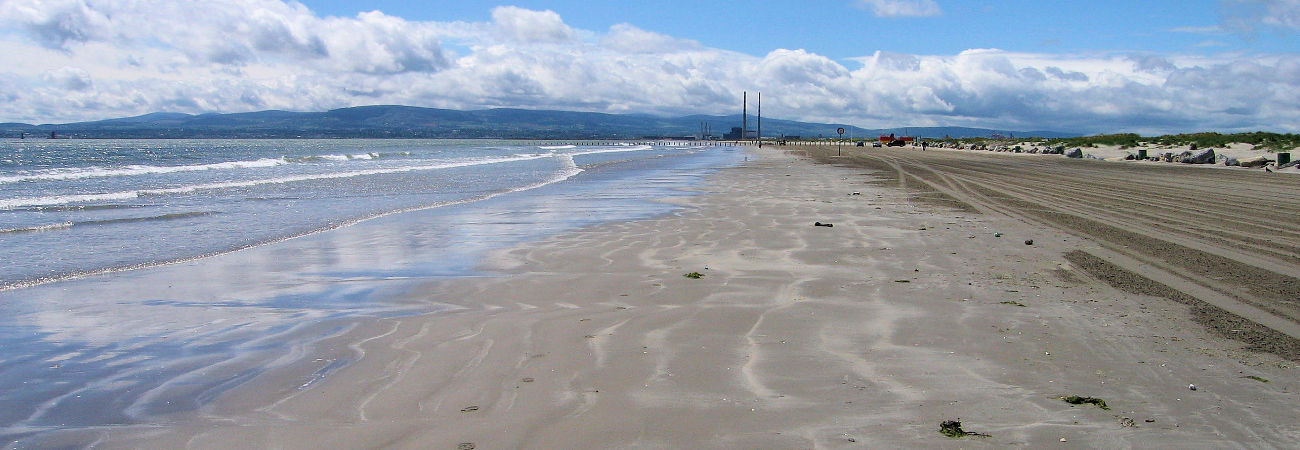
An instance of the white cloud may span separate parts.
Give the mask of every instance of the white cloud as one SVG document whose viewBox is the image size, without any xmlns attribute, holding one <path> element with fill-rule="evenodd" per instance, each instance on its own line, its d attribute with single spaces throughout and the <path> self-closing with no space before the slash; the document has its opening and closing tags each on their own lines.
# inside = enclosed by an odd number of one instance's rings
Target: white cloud
<svg viewBox="0 0 1300 450">
<path fill-rule="evenodd" d="M 601 38 L 602 44 L 614 50 L 629 53 L 659 53 L 680 50 L 697 50 L 702 47 L 695 41 L 680 39 L 665 35 L 644 30 L 629 24 L 624 23 L 612 26 L 607 34 Z"/>
<path fill-rule="evenodd" d="M 71 67 L 64 67 L 49 71 L 42 74 L 42 79 L 51 86 L 73 91 L 83 91 L 93 88 L 93 83 L 89 73 L 82 69 Z"/>
<path fill-rule="evenodd" d="M 1300 0 L 1220 0 L 1225 22 L 1228 27 L 1241 31 L 1253 32 L 1261 25 L 1294 29 L 1300 29 Z"/>
<path fill-rule="evenodd" d="M 48 48 L 59 49 L 65 48 L 71 44 L 101 38 L 109 34 L 112 27 L 107 16 L 80 0 L 25 1 L 11 0 L 0 4 L 0 17 L 19 25 L 38 42 Z"/>
<path fill-rule="evenodd" d="M 757 64 L 755 75 L 760 79 L 783 86 L 826 86 L 849 79 L 849 71 L 839 64 L 823 56 L 809 53 L 803 50 L 793 50 L 779 49 L 771 52 Z"/>
<path fill-rule="evenodd" d="M 1126 58 L 1133 63 L 1135 68 L 1138 72 L 1155 73 L 1166 73 L 1172 71 L 1177 70 L 1176 66 L 1166 58 L 1155 55 L 1130 55 Z"/>
<path fill-rule="evenodd" d="M 325 70 L 379 74 L 390 74 L 408 72 L 434 72 L 447 68 L 450 63 L 443 53 L 437 33 L 429 25 L 410 23 L 401 18 L 385 15 L 379 11 L 360 14 L 356 19 L 329 19 L 322 24 L 320 33 L 323 37 L 324 51 L 331 57 L 326 60 Z M 314 51 L 304 56 L 317 56 Z"/>
<path fill-rule="evenodd" d="M 858 0 L 858 5 L 871 10 L 877 17 L 928 17 L 943 14 L 940 6 L 933 0 Z"/>
<path fill-rule="evenodd" d="M 0 4 L 0 42 L 8 59 L 25 63 L 0 65 L 0 122 L 52 123 L 120 117 L 158 111 L 196 112 L 240 112 L 270 109 L 315 111 L 373 103 L 464 109 L 501 107 L 665 114 L 730 114 L 738 111 L 742 90 L 764 92 L 764 116 L 798 120 L 844 122 L 870 127 L 953 125 L 1028 130 L 1111 131 L 1273 130 L 1300 131 L 1300 65 L 1292 55 L 1225 54 L 1198 58 L 1155 54 L 1057 55 L 973 49 L 950 55 L 916 55 L 879 51 L 846 64 L 803 49 L 778 49 L 761 56 L 739 54 L 620 23 L 600 33 L 571 28 L 554 12 L 501 7 L 485 22 L 415 22 L 373 11 L 350 17 L 319 17 L 299 4 L 268 0 L 216 0 L 186 3 L 132 0 L 65 1 L 7 0 Z"/>
<path fill-rule="evenodd" d="M 1260 19 L 1266 24 L 1296 29 L 1300 29 L 1300 0 L 1260 0 L 1257 2 L 1263 4 L 1267 14 Z"/>
<path fill-rule="evenodd" d="M 1247 56 L 1174 60 L 1153 56 L 1122 55 L 1068 56 L 1012 53 L 995 50 L 970 50 L 954 56 L 916 56 L 900 70 L 898 60 L 907 58 L 881 53 L 857 60 L 864 66 L 852 73 L 862 89 L 854 93 L 860 102 L 871 105 L 868 116 L 891 117 L 899 123 L 986 126 L 1016 129 L 1051 129 L 1101 132 L 1120 131 L 1159 132 L 1210 129 L 1263 129 L 1300 130 L 1300 112 L 1288 105 L 1300 98 L 1300 73 L 1290 71 L 1300 66 L 1286 57 L 1255 57 Z"/>
<path fill-rule="evenodd" d="M 502 34 L 513 41 L 524 43 L 545 42 L 564 42 L 574 38 L 574 31 L 564 23 L 558 14 L 553 11 L 534 11 L 512 6 L 495 7 L 492 11 L 493 21 Z"/>
<path fill-rule="evenodd" d="M 1195 34 L 1219 34 L 1223 32 L 1222 26 L 1214 25 L 1209 26 L 1187 26 L 1171 28 L 1167 30 L 1171 32 Z"/>
<path fill-rule="evenodd" d="M 448 64 L 432 27 L 376 12 L 364 13 L 355 18 L 319 18 L 300 4 L 268 0 L 217 0 L 198 2 L 107 0 L 81 0 L 57 2 L 38 0 L 9 0 L 0 11 L 0 18 L 19 25 L 36 42 L 46 47 L 84 55 L 88 45 L 102 42 L 118 49 L 160 50 L 166 53 L 166 61 L 135 61 L 164 71 L 173 65 L 199 66 L 207 64 L 238 67 L 259 64 L 309 64 L 320 70 L 389 73 L 411 71 L 437 71 Z"/>
<path fill-rule="evenodd" d="M 1192 46 L 1199 48 L 1229 47 L 1230 45 L 1222 41 L 1214 40 L 1207 40 L 1195 44 Z"/>
</svg>

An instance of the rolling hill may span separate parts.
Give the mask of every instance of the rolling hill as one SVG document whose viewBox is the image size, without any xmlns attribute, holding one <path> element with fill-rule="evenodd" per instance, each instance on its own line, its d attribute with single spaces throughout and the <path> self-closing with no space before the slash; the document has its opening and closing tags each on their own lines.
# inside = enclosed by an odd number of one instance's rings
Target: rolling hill
<svg viewBox="0 0 1300 450">
<path fill-rule="evenodd" d="M 87 122 L 36 125 L 16 123 L 0 124 L 0 132 L 6 137 L 17 137 L 22 134 L 33 137 L 47 137 L 52 132 L 63 137 L 90 138 L 512 138 L 535 139 L 624 139 L 698 137 L 702 124 L 708 124 L 714 136 L 720 136 L 741 123 L 741 115 L 720 116 L 698 115 L 679 117 L 504 108 L 466 111 L 417 107 L 379 105 L 344 108 L 321 112 L 296 112 L 272 110 L 246 113 L 212 114 L 154 113 L 138 116 Z M 836 128 L 846 127 L 845 137 L 871 137 L 889 133 L 919 135 L 925 137 L 974 137 L 1013 133 L 1017 136 L 1072 137 L 1078 134 L 1051 132 L 1025 132 L 955 127 L 868 129 L 842 124 L 813 123 L 763 118 L 763 136 L 836 137 Z M 750 115 L 750 130 L 756 128 L 756 118 Z"/>
</svg>

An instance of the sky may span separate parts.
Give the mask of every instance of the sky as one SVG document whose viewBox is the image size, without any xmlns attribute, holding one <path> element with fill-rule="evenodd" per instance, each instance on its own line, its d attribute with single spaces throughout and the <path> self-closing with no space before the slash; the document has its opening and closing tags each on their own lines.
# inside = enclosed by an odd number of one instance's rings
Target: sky
<svg viewBox="0 0 1300 450">
<path fill-rule="evenodd" d="M 849 124 L 870 128 L 914 126 L 967 126 L 1010 130 L 1158 134 L 1206 131 L 1300 131 L 1300 0 L 1002 1 L 927 0 L 715 1 L 481 1 L 201 0 L 0 0 L 0 122 L 61 123 L 139 115 L 153 112 L 226 113 L 268 110 L 319 111 L 352 106 L 394 104 L 451 109 L 522 108 L 664 115 L 739 113 L 742 92 L 764 93 L 764 117 Z"/>
</svg>

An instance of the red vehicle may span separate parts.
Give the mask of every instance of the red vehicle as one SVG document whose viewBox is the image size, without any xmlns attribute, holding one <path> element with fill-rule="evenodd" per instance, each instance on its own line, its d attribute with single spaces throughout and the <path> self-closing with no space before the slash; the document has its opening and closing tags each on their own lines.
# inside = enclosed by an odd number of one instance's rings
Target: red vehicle
<svg viewBox="0 0 1300 450">
<path fill-rule="evenodd" d="M 882 135 L 878 138 L 880 142 L 887 146 L 903 146 L 911 143 L 914 141 L 914 137 L 902 136 L 904 137 L 897 137 L 892 133 L 888 135 Z"/>
</svg>

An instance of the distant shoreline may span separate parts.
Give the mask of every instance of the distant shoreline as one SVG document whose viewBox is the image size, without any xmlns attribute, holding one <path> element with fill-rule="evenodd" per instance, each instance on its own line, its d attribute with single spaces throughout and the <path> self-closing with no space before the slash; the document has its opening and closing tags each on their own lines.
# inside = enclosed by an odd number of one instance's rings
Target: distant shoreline
<svg viewBox="0 0 1300 450">
<path fill-rule="evenodd" d="M 485 138 L 504 139 L 622 139 L 675 138 L 709 136 L 723 139 L 729 132 L 738 137 L 758 133 L 757 116 L 750 114 L 748 122 L 752 128 L 742 135 L 739 130 L 747 122 L 743 114 L 711 115 L 699 114 L 676 117 L 664 117 L 641 114 L 615 114 L 554 110 L 532 110 L 509 108 L 477 110 L 455 110 L 392 105 L 376 105 L 344 108 L 320 112 L 270 111 L 218 114 L 151 113 L 139 116 L 57 124 L 0 123 L 0 136 L 14 136 L 24 132 L 34 135 L 56 133 L 101 138 L 436 138 L 463 139 Z M 838 128 L 845 128 L 847 136 L 872 137 L 888 133 L 964 137 L 1000 135 L 1059 137 L 1079 137 L 1079 133 L 1038 130 L 1009 130 L 963 127 L 911 127 L 869 129 L 841 123 L 813 123 L 766 117 L 762 119 L 762 135 L 772 137 L 834 137 Z"/>
</svg>

